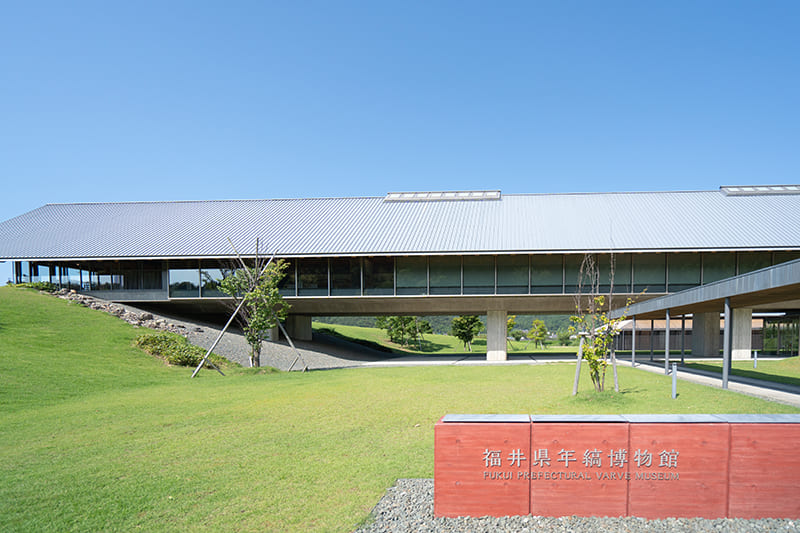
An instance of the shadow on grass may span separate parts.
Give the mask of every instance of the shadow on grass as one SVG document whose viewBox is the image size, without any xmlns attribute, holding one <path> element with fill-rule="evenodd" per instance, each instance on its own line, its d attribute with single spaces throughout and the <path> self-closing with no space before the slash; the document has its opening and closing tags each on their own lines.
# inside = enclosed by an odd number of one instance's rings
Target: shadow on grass
<svg viewBox="0 0 800 533">
<path fill-rule="evenodd" d="M 594 408 L 603 407 L 613 408 L 622 407 L 633 401 L 632 395 L 643 392 L 634 388 L 621 388 L 619 392 L 615 392 L 612 384 L 611 388 L 601 392 L 593 391 L 586 391 L 580 392 L 571 400 L 580 405 L 590 405 Z"/>
<path fill-rule="evenodd" d="M 413 343 L 406 348 L 411 349 L 415 351 L 428 352 L 437 352 L 449 347 L 445 344 L 437 343 L 427 340 L 423 340 L 419 343 Z"/>
<path fill-rule="evenodd" d="M 319 328 L 315 328 L 315 331 L 323 334 L 367 347 L 380 352 L 389 353 L 395 353 L 394 350 L 376 342 L 340 334 L 334 328 L 321 327 Z"/>
<path fill-rule="evenodd" d="M 773 374 L 756 370 L 751 370 L 732 368 L 731 373 L 732 375 L 765 381 L 769 381 L 796 386 L 800 387 L 800 379 L 778 374 Z M 721 366 L 701 363 L 690 363 L 685 366 L 691 369 L 701 370 L 721 374 L 722 370 Z"/>
<path fill-rule="evenodd" d="M 342 334 L 332 328 L 324 327 L 314 328 L 317 332 L 367 347 L 380 352 L 394 354 L 401 354 L 435 352 L 440 351 L 448 347 L 446 344 L 436 343 L 429 340 L 423 340 L 405 347 L 400 346 L 392 347 L 388 347 L 377 342 L 347 335 Z"/>
</svg>

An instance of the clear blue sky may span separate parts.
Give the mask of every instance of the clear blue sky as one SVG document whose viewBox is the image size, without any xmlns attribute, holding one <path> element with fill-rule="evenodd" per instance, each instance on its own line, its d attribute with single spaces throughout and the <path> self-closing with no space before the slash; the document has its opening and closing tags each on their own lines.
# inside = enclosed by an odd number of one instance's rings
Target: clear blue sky
<svg viewBox="0 0 800 533">
<path fill-rule="evenodd" d="M 504 193 L 716 189 L 721 185 L 800 183 L 800 1 L 552 1 L 346 1 L 219 2 L 162 0 L 154 2 L 3 2 L 0 20 L 0 221 L 52 202 L 76 202 L 373 195 L 405 190 L 501 189 Z M 0 266 L 0 283 L 8 277 L 8 264 Z"/>
</svg>

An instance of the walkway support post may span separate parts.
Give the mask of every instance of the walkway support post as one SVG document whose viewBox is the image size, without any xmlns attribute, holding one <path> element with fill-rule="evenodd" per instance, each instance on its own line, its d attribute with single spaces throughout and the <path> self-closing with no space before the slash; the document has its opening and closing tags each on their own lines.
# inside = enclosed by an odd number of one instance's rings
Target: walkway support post
<svg viewBox="0 0 800 533">
<path fill-rule="evenodd" d="M 724 319 L 723 342 L 723 358 L 722 381 L 722 389 L 728 389 L 728 382 L 730 366 L 731 354 L 732 319 L 732 315 L 730 303 L 730 298 L 726 297 L 724 301 Z"/>
<path fill-rule="evenodd" d="M 672 366 L 672 396 L 671 394 L 672 399 L 676 399 L 677 395 L 677 363 L 673 363 Z"/>
<path fill-rule="evenodd" d="M 670 311 L 667 307 L 666 311 L 665 326 L 665 369 L 665 375 L 669 375 L 670 351 Z"/>
<path fill-rule="evenodd" d="M 634 315 L 632 318 L 632 344 L 631 359 L 632 367 L 636 367 L 636 318 Z"/>
<path fill-rule="evenodd" d="M 686 329 L 686 315 L 682 315 L 681 318 L 681 364 L 684 365 L 685 363 L 685 351 Z"/>
</svg>

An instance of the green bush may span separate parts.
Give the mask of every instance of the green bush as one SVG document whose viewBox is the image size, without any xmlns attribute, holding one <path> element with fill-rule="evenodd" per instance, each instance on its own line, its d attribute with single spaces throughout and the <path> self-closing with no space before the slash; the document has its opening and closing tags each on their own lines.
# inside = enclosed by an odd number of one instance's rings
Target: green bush
<svg viewBox="0 0 800 533">
<path fill-rule="evenodd" d="M 24 288 L 29 288 L 33 289 L 52 293 L 58 291 L 58 286 L 52 283 L 48 282 L 32 282 L 28 283 L 15 284 L 15 287 Z"/>
<path fill-rule="evenodd" d="M 149 354 L 162 359 L 172 365 L 196 367 L 205 356 L 206 350 L 188 343 L 186 339 L 179 335 L 166 332 L 141 334 L 135 339 L 134 344 Z M 213 353 L 208 357 L 217 367 L 235 365 L 231 361 Z M 205 365 L 210 368 L 210 364 Z"/>
</svg>

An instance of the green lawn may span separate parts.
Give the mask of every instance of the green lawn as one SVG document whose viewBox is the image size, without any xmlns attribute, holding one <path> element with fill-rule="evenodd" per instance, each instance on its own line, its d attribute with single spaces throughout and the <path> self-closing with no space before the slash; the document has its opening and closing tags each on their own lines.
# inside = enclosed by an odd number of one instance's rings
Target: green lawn
<svg viewBox="0 0 800 533">
<path fill-rule="evenodd" d="M 753 361 L 733 361 L 731 367 L 731 373 L 735 375 L 800 386 L 800 357 L 797 356 L 780 360 L 759 359 L 756 370 L 753 367 Z M 722 363 L 715 360 L 714 362 L 688 363 L 688 367 L 720 373 L 722 372 Z"/>
<path fill-rule="evenodd" d="M 313 327 L 315 331 L 333 335 L 345 339 L 379 346 L 394 353 L 403 354 L 460 354 L 469 353 L 461 341 L 454 337 L 449 335 L 425 334 L 421 346 L 416 344 L 408 346 L 403 346 L 390 342 L 385 331 L 381 329 L 314 322 Z M 535 346 L 531 341 L 508 341 L 508 354 L 577 353 L 577 346 L 553 346 L 547 345 L 542 349 Z M 472 353 L 481 354 L 486 354 L 486 336 L 479 336 L 472 343 Z"/>
<path fill-rule="evenodd" d="M 622 393 L 594 395 L 584 375 L 579 396 L 570 397 L 574 365 L 360 369 L 296 373 L 263 374 L 247 369 L 231 369 L 226 378 L 205 369 L 197 380 L 188 379 L 192 369 L 170 367 L 130 346 L 138 330 L 110 316 L 30 291 L 0 287 L 0 531 L 350 531 L 365 518 L 387 488 L 399 477 L 433 477 L 433 423 L 445 413 L 607 413 L 796 412 L 800 410 L 725 391 L 680 383 L 678 400 L 670 400 L 670 378 L 621 367 Z"/>
</svg>

